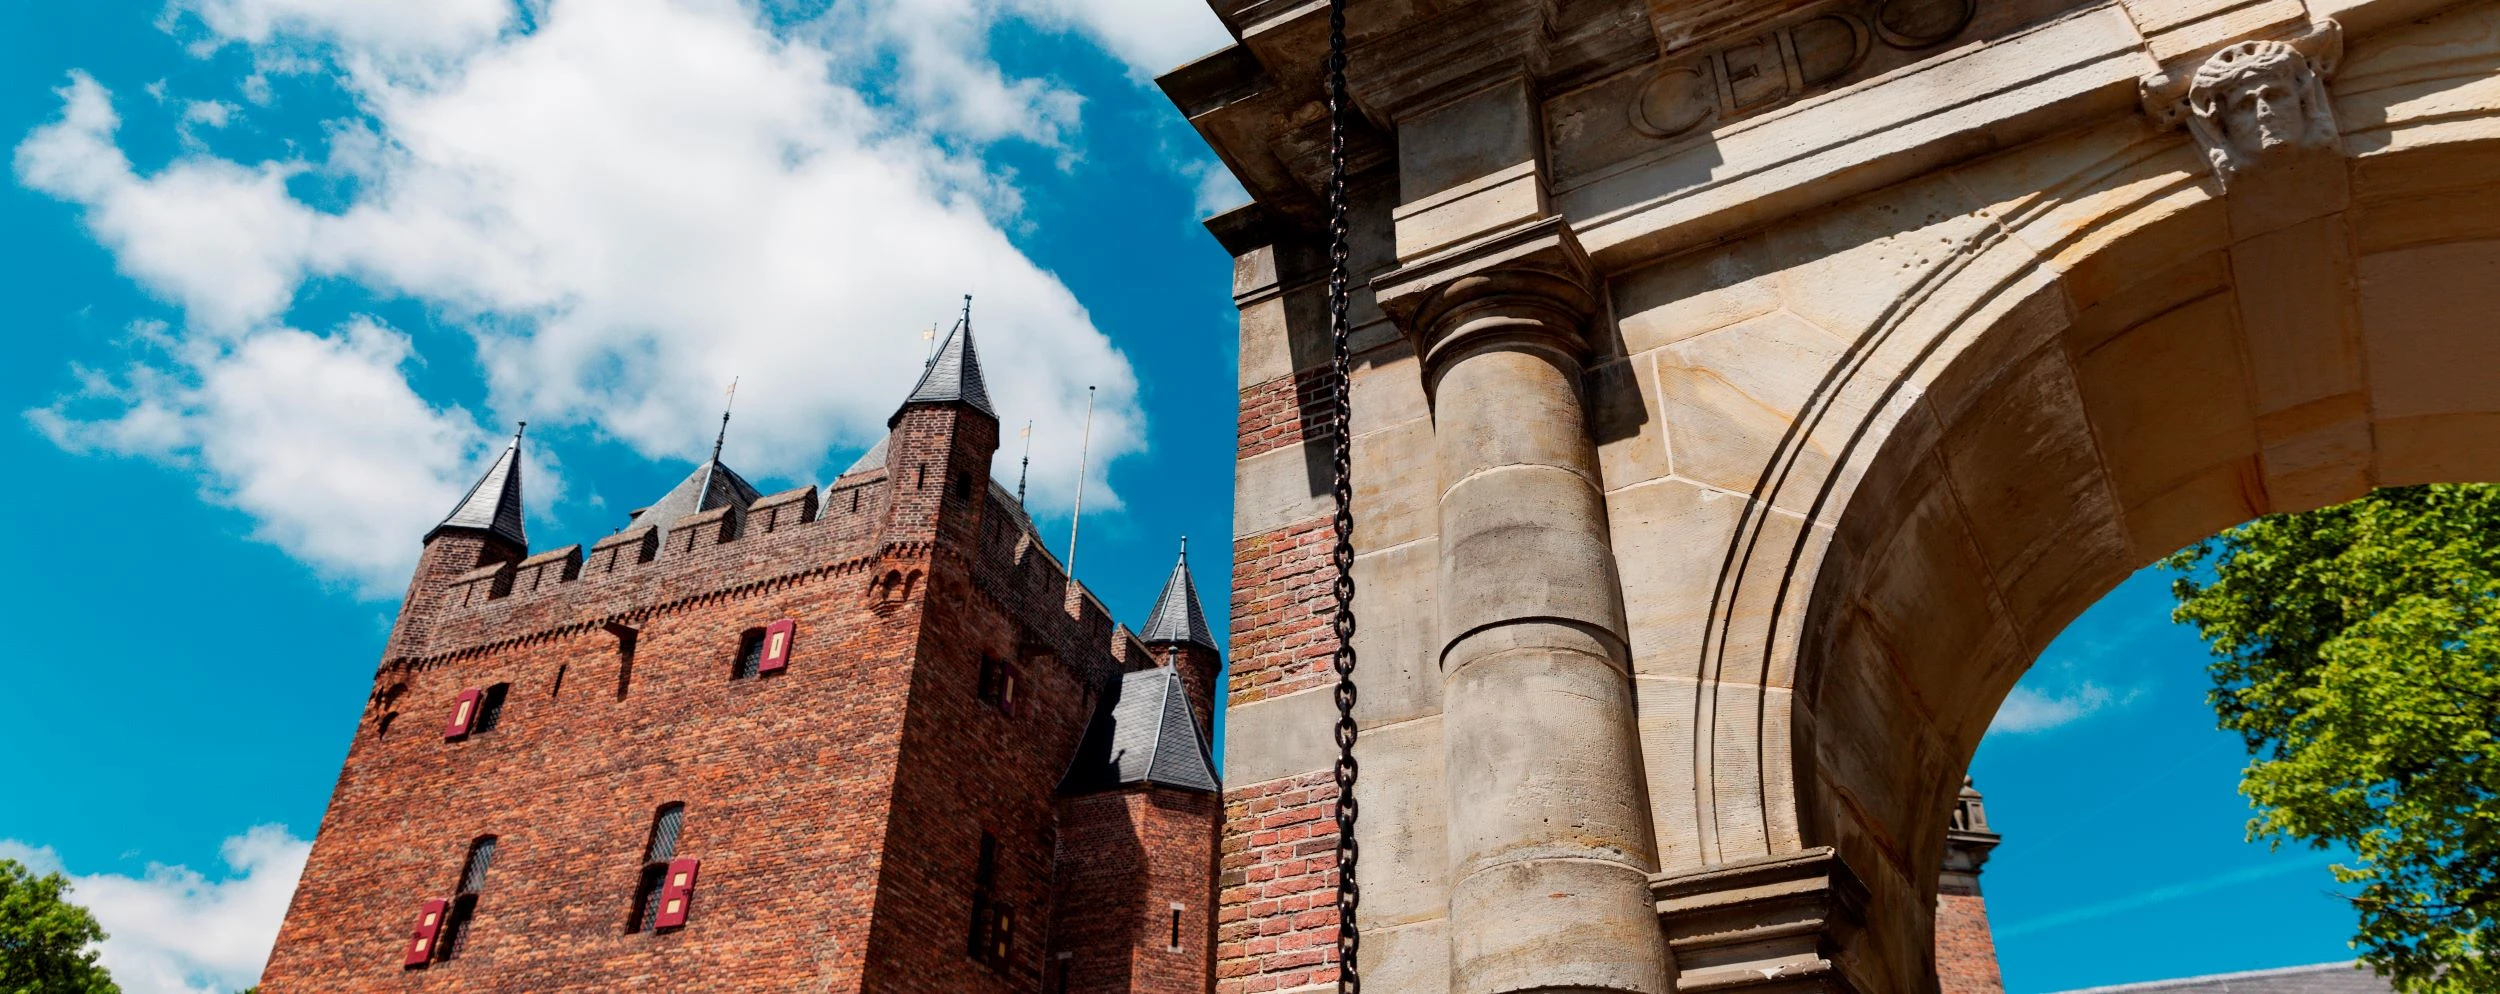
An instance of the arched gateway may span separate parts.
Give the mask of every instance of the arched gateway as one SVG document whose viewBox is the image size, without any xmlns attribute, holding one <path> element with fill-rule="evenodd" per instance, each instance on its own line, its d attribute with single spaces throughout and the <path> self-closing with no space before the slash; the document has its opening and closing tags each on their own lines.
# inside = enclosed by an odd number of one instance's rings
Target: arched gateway
<svg viewBox="0 0 2500 994">
<path fill-rule="evenodd" d="M 2388 484 L 2500 479 L 2500 5 L 2432 0 L 1646 0 L 1355 0 L 1351 8 L 1357 360 L 1352 379 L 1362 691 L 1362 921 L 1365 986 L 1375 992 L 1933 991 L 1931 924 L 1943 837 L 1963 769 L 1999 702 L 2048 639 L 2125 574 L 2186 542 L 2261 513 L 2322 507 Z M 1209 223 L 1237 258 L 1241 391 L 1219 992 L 1294 990 L 1331 979 L 1327 566 L 1326 337 L 1319 194 L 1327 161 L 1320 90 L 1325 4 L 1217 1 L 1239 43 L 1161 81 L 1256 200 Z"/>
</svg>

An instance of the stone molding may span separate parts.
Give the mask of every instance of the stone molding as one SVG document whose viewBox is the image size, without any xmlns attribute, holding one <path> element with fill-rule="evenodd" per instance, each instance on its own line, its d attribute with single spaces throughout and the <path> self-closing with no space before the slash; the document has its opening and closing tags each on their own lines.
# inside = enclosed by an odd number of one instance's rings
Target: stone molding
<svg viewBox="0 0 2500 994">
<path fill-rule="evenodd" d="M 1431 385 L 1456 357 L 1484 348 L 1505 346 L 1551 352 L 1576 362 L 1589 353 L 1588 322 L 1599 311 L 1599 276 L 1564 219 L 1549 217 L 1499 232 L 1417 261 L 1376 279 L 1372 285 L 1382 310 L 1411 341 L 1422 361 L 1425 382 Z"/>
<path fill-rule="evenodd" d="M 2204 151 L 2218 183 L 2226 192 L 2234 178 L 2304 149 L 2334 150 L 2340 135 L 2325 86 L 2342 62 L 2343 32 L 2339 22 L 2323 18 L 2287 37 L 2246 39 L 2220 47 L 2189 64 L 2183 61 L 2142 77 L 2138 88 L 2144 111 L 2159 128 L 2186 127 Z"/>
<path fill-rule="evenodd" d="M 1832 959 L 1841 933 L 1862 928 L 1868 891 L 1831 847 L 1818 847 L 1796 854 L 1743 862 L 1700 872 L 1652 877 L 1651 891 L 1677 967 L 1675 990 L 1689 994 L 1726 991 L 1747 994 L 1856 994 L 1857 989 Z"/>
</svg>

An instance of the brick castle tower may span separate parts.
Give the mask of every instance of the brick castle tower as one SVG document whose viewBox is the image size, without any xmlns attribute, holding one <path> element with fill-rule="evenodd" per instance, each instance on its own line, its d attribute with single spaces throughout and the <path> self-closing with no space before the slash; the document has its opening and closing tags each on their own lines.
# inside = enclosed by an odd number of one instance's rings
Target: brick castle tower
<svg viewBox="0 0 2500 994">
<path fill-rule="evenodd" d="M 1210 989 L 1219 788 L 1205 736 L 1220 659 L 1182 560 L 1140 636 L 1126 630 L 1046 552 L 1018 503 L 988 476 L 999 434 L 968 325 L 950 335 L 889 424 L 890 435 L 829 485 L 763 496 L 715 456 L 609 538 L 533 554 L 523 531 L 519 437 L 425 542 L 347 759 L 261 984 L 268 994 L 453 991 L 1026 992 L 1199 994 Z"/>
</svg>

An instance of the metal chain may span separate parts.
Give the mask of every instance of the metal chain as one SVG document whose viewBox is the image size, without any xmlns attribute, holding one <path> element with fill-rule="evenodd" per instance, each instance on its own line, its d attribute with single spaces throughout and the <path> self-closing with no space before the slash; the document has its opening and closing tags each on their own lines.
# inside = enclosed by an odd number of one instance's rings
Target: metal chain
<svg viewBox="0 0 2500 994">
<path fill-rule="evenodd" d="M 1349 211 L 1347 188 L 1347 133 L 1350 113 L 1345 78 L 1345 0 L 1330 0 L 1327 79 L 1330 125 L 1328 199 L 1330 245 L 1328 299 L 1332 355 L 1331 428 L 1334 472 L 1333 625 L 1337 643 L 1333 663 L 1337 681 L 1334 694 L 1338 715 L 1334 733 L 1339 751 L 1334 770 L 1336 783 L 1338 991 L 1342 994 L 1360 994 L 1357 861 L 1357 744 L 1355 664 L 1354 565 L 1350 430 Z"/>
</svg>

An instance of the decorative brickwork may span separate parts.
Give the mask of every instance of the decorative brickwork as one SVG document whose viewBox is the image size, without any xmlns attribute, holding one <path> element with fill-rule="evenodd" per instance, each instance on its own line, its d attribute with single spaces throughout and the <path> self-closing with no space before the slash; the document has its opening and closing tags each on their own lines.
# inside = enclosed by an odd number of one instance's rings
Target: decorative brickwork
<svg viewBox="0 0 2500 994">
<path fill-rule="evenodd" d="M 1231 612 L 1233 639 L 1228 701 L 1236 706 L 1317 686 L 1329 680 L 1334 638 L 1329 622 L 1334 612 L 1328 594 L 1332 570 L 1329 559 L 1332 533 L 1328 519 L 1318 518 L 1235 540 Z"/>
<path fill-rule="evenodd" d="M 1216 972 L 1218 994 L 1258 994 L 1335 982 L 1336 787 L 1331 773 L 1322 771 L 1228 790 L 1225 799 L 1226 824 L 1218 882 L 1221 908 L 1217 933 Z"/>
<path fill-rule="evenodd" d="M 1121 938 L 1130 984 L 1066 989 L 1201 994 L 1208 988 L 1216 798 L 1167 786 L 1063 798 L 1060 788 L 1108 681 L 1155 662 L 1041 548 L 1021 510 L 986 478 L 997 425 L 987 413 L 956 402 L 908 404 L 895 420 L 886 464 L 845 475 L 820 508 L 813 488 L 712 508 L 533 557 L 504 540 L 449 523 L 431 536 L 261 986 L 271 994 L 439 991 L 1039 992 L 1058 951 L 1086 964 L 1113 959 L 1106 941 Z M 414 942 L 426 902 L 453 898 L 473 840 L 497 839 L 472 916 L 430 953 Z M 447 736 L 452 707 L 468 688 L 510 685 L 495 727 Z M 734 665 L 747 631 L 789 631 L 787 667 L 762 672 Z M 633 929 L 644 892 L 682 901 L 653 931 Z M 655 811 L 683 804 L 672 852 L 655 857 Z M 1192 943 L 1172 951 L 1168 913 L 1175 901 L 1196 915 Z M 1014 674 L 1012 698 L 982 688 L 983 671 Z M 1085 902 L 1056 899 L 1061 878 L 1087 886 Z"/>
</svg>

